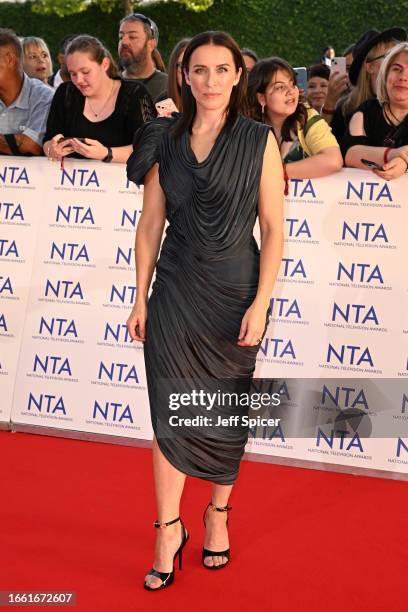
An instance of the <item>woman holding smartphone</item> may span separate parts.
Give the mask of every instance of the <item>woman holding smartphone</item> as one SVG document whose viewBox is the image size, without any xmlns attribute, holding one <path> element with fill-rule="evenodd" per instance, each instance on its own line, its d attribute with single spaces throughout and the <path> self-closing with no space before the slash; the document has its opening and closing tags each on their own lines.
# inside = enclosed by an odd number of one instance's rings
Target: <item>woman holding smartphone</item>
<svg viewBox="0 0 408 612">
<path fill-rule="evenodd" d="M 119 78 L 116 66 L 109 52 L 97 38 L 82 34 L 71 41 L 66 50 L 66 64 L 72 80 L 60 85 L 56 91 L 51 105 L 43 147 L 45 154 L 52 159 L 59 160 L 66 155 L 70 155 L 109 162 L 126 162 L 132 150 L 131 144 L 135 130 L 145 122 L 155 117 L 156 113 L 149 94 L 143 85 L 136 81 L 124 81 Z"/>
<path fill-rule="evenodd" d="M 266 329 L 273 285 L 280 265 L 283 241 L 283 180 L 281 163 L 275 140 L 266 127 L 240 115 L 246 87 L 246 69 L 238 45 L 227 33 L 205 32 L 194 37 L 185 50 L 182 67 L 183 116 L 158 119 L 143 126 L 135 135 L 134 152 L 128 162 L 128 178 L 138 184 L 144 182 L 144 202 L 136 237 L 137 295 L 127 326 L 132 339 L 143 342 L 153 431 L 153 460 L 157 502 L 157 538 L 153 567 L 145 577 L 145 588 L 151 591 L 165 588 L 174 581 L 174 559 L 181 556 L 189 534 L 180 517 L 180 502 L 187 474 L 211 482 L 211 501 L 204 510 L 205 536 L 201 563 L 207 569 L 218 570 L 229 564 L 230 553 L 227 526 L 230 494 L 237 477 L 248 434 L 248 428 L 232 425 L 200 427 L 181 426 L 181 417 L 208 414 L 204 405 L 179 406 L 176 414 L 169 410 L 169 396 L 164 385 L 174 384 L 177 392 L 228 387 L 233 394 L 248 390 L 255 367 L 256 356 Z M 223 406 L 219 400 L 210 413 L 216 423 L 216 414 L 242 415 L 246 408 Z M 260 253 L 253 235 L 253 228 L 258 215 L 261 233 Z M 169 224 L 156 266 L 166 217 Z M 156 277 L 149 302 L 148 292 L 155 267 Z"/>
<path fill-rule="evenodd" d="M 369 99 L 360 106 L 351 118 L 348 130 L 344 138 L 343 147 L 346 165 L 350 167 L 365 168 L 371 163 L 375 173 L 386 180 L 397 178 L 407 171 L 408 163 L 408 43 L 404 42 L 393 47 L 383 61 L 378 75 L 377 86 L 377 97 Z"/>
</svg>

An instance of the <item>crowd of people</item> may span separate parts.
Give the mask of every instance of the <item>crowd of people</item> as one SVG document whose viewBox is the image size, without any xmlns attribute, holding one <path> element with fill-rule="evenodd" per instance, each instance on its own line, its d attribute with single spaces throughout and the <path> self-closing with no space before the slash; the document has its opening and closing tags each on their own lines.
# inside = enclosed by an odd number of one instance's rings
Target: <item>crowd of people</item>
<svg viewBox="0 0 408 612">
<path fill-rule="evenodd" d="M 167 72 L 158 48 L 159 32 L 157 25 L 148 17 L 139 12 L 124 17 L 119 25 L 117 51 L 119 66 L 100 40 L 90 35 L 67 35 L 61 42 L 57 57 L 59 68 L 54 72 L 50 52 L 45 41 L 35 36 L 20 39 L 12 30 L 0 29 L 0 153 L 7 155 L 45 155 L 54 161 L 70 156 L 125 163 L 131 154 L 134 132 L 144 123 L 163 113 L 182 112 L 183 55 L 191 39 L 185 38 L 177 43 L 170 55 Z M 284 167 L 285 178 L 310 178 L 324 176 L 337 171 L 344 165 L 373 171 L 385 179 L 397 178 L 408 170 L 408 50 L 406 30 L 395 27 L 382 31 L 368 30 L 337 59 L 333 46 L 327 46 L 320 61 L 307 68 L 307 88 L 298 86 L 298 71 L 281 57 L 260 58 L 253 49 L 241 48 L 248 79 L 248 84 L 241 112 L 255 120 L 269 125 L 278 143 Z"/>
</svg>

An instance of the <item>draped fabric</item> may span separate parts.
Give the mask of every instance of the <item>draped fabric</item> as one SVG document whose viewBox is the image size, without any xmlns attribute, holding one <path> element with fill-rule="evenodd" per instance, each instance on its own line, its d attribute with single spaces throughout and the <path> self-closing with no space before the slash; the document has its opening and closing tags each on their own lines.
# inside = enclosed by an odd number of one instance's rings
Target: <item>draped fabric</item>
<svg viewBox="0 0 408 612">
<path fill-rule="evenodd" d="M 241 347 L 237 344 L 242 317 L 255 298 L 259 274 L 259 250 L 252 233 L 256 218 L 263 157 L 269 131 L 267 127 L 239 115 L 230 131 L 223 129 L 206 159 L 199 164 L 192 150 L 188 131 L 176 139 L 170 128 L 177 118 L 160 118 L 143 125 L 135 134 L 134 151 L 128 162 L 128 178 L 140 185 L 146 173 L 154 163 L 159 162 L 159 180 L 166 197 L 167 230 L 156 269 L 156 275 L 148 305 L 148 317 L 144 350 L 152 423 L 159 447 L 171 464 L 184 473 L 222 484 L 232 484 L 236 479 L 248 435 L 248 428 L 232 426 L 200 428 L 177 428 L 169 426 L 169 405 L 162 393 L 164 381 L 177 381 L 179 391 L 191 390 L 192 380 L 196 387 L 228 381 L 229 388 L 248 389 L 255 367 L 256 356 L 259 346 Z M 198 414 L 197 408 L 185 408 L 182 416 Z M 217 405 L 219 414 L 228 416 L 228 408 Z M 212 417 L 215 411 L 203 410 Z"/>
</svg>

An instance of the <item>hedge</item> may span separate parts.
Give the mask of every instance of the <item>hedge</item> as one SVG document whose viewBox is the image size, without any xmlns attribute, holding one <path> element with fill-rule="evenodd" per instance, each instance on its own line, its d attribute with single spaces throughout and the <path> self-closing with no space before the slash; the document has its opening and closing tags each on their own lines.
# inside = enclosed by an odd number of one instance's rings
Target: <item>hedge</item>
<svg viewBox="0 0 408 612">
<path fill-rule="evenodd" d="M 342 0 L 247 0 L 215 0 L 214 5 L 206 12 L 194 13 L 173 2 L 153 5 L 145 11 L 158 24 L 160 31 L 159 48 L 164 58 L 168 58 L 171 49 L 179 39 L 209 29 L 219 29 L 229 31 L 241 46 L 253 48 L 261 56 L 278 55 L 287 59 L 294 65 L 308 65 L 321 57 L 323 47 L 332 43 L 339 54 L 347 46 L 353 42 L 367 29 L 376 28 L 381 30 L 396 25 L 406 27 L 408 19 L 408 0 L 386 3 L 381 0 L 360 0 L 356 3 Z M 35 35 L 45 38 L 55 56 L 59 41 L 66 35 L 73 33 L 89 33 L 103 40 L 112 51 L 116 52 L 118 23 L 122 16 L 119 9 L 105 14 L 95 7 L 76 15 L 60 18 L 54 15 L 43 16 L 32 12 L 30 3 L 7 3 L 0 3 L 0 23 L 2 27 L 12 27 L 20 36 Z"/>
</svg>

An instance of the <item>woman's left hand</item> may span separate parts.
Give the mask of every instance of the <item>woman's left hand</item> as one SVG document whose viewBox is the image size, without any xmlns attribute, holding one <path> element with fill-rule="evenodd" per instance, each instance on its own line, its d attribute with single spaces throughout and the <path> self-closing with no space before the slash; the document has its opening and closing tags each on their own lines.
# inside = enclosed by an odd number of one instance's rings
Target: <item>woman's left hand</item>
<svg viewBox="0 0 408 612">
<path fill-rule="evenodd" d="M 255 300 L 245 313 L 245 314 L 242 320 L 238 341 L 238 346 L 255 346 L 261 342 L 265 327 L 266 319 L 266 314 L 267 308 L 263 305 L 257 304 Z"/>
<path fill-rule="evenodd" d="M 398 178 L 401 176 L 407 171 L 408 165 L 406 161 L 400 157 L 395 157 L 383 165 L 383 170 L 373 170 L 376 175 L 383 179 L 388 180 L 386 181 Z"/>
<path fill-rule="evenodd" d="M 108 148 L 98 141 L 89 138 L 85 138 L 85 144 L 76 138 L 72 138 L 71 141 L 72 146 L 75 152 L 87 158 L 98 160 L 104 159 L 108 155 Z"/>
</svg>

